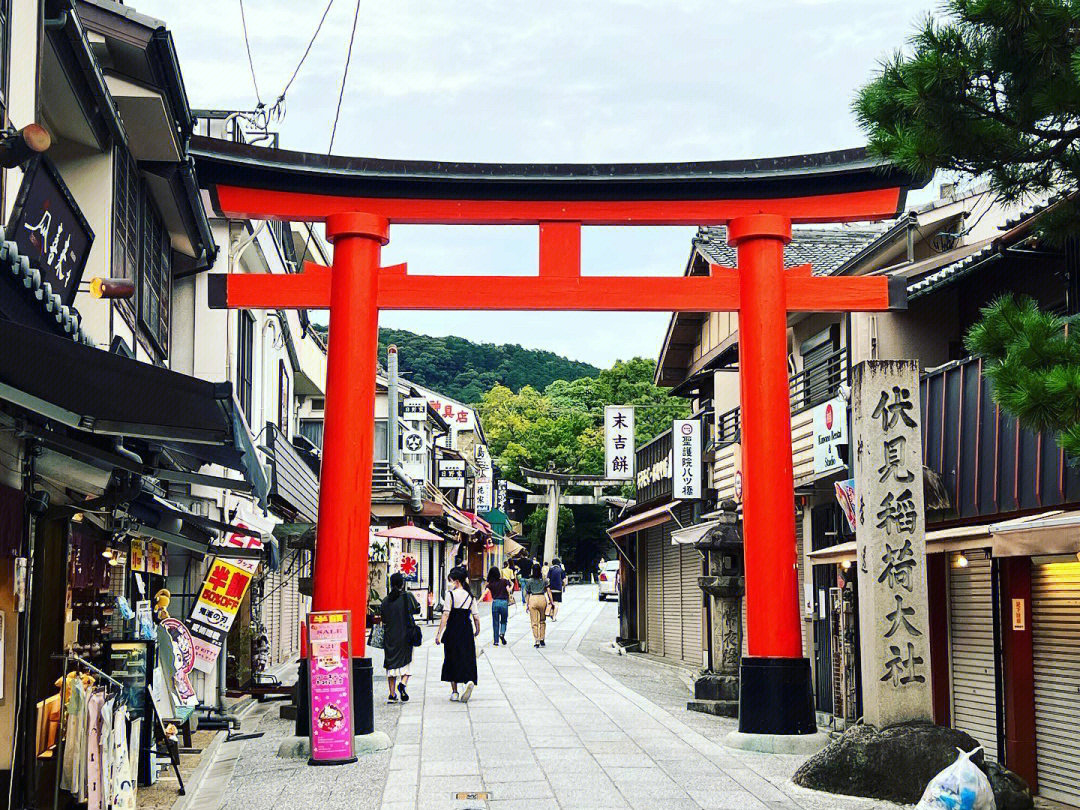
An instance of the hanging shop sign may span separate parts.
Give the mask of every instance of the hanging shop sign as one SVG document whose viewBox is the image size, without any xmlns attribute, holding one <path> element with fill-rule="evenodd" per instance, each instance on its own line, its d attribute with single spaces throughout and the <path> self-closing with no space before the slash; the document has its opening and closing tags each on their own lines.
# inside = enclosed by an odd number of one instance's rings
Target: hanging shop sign
<svg viewBox="0 0 1080 810">
<path fill-rule="evenodd" d="M 842 398 L 837 397 L 814 407 L 812 414 L 813 438 L 813 456 L 814 472 L 818 474 L 844 470 L 846 466 L 838 452 L 839 447 L 848 445 L 848 433 L 847 404 Z"/>
<path fill-rule="evenodd" d="M 481 513 L 491 511 L 493 507 L 493 486 L 490 478 L 483 479 L 478 476 L 475 480 L 475 507 L 477 513 Z"/>
<path fill-rule="evenodd" d="M 195 666 L 195 651 L 193 638 L 185 624 L 175 617 L 168 617 L 160 621 L 160 627 L 167 635 L 170 642 L 172 656 L 171 661 L 166 662 L 173 673 L 172 688 L 181 706 L 194 706 L 198 704 L 198 698 L 189 677 Z M 159 645 L 159 657 L 168 654 L 164 645 Z"/>
<path fill-rule="evenodd" d="M 251 581 L 252 572 L 240 566 L 238 561 L 215 558 L 210 565 L 208 573 L 187 622 L 193 640 L 194 656 L 194 668 L 206 673 L 211 672 Z"/>
<path fill-rule="evenodd" d="M 427 480 L 428 458 L 428 450 L 426 438 L 424 432 L 418 429 L 409 429 L 404 432 L 402 438 L 402 452 L 401 465 L 413 481 L 422 485 Z"/>
<path fill-rule="evenodd" d="M 465 487 L 465 474 L 466 462 L 462 459 L 446 459 L 438 461 L 438 472 L 437 487 L 444 489 L 448 488 L 455 489 L 460 489 Z"/>
<path fill-rule="evenodd" d="M 430 398 L 428 402 L 434 411 L 438 413 L 450 426 L 454 431 L 475 429 L 475 416 L 472 409 L 455 402 L 434 398 Z"/>
<path fill-rule="evenodd" d="M 74 300 L 95 235 L 53 163 L 43 155 L 31 160 L 26 168 L 5 233 L 7 238 L 14 241 L 20 253 L 28 258 L 31 266 L 41 272 L 41 282 L 49 284 L 53 293 L 59 295 L 62 304 L 70 306 Z"/>
<path fill-rule="evenodd" d="M 263 534 L 268 534 L 272 529 L 267 530 L 261 527 L 259 523 L 266 525 L 265 521 L 261 520 L 255 506 L 246 500 L 236 499 L 236 512 L 231 522 L 239 529 L 252 531 L 254 533 L 232 532 L 228 533 L 218 545 L 229 546 L 241 549 L 262 549 L 264 545 L 261 538 Z M 259 560 L 246 558 L 229 560 L 230 564 L 254 574 L 259 567 Z"/>
<path fill-rule="evenodd" d="M 147 544 L 146 561 L 146 572 L 153 575 L 162 576 L 167 575 L 164 546 L 160 543 L 155 541 L 151 541 Z"/>
<path fill-rule="evenodd" d="M 483 444 L 477 444 L 475 450 L 475 459 L 477 467 L 477 472 L 475 480 L 475 512 L 480 513 L 491 511 L 494 505 L 494 476 L 492 460 L 487 446 Z"/>
<path fill-rule="evenodd" d="M 352 707 L 353 703 L 353 689 L 351 667 L 351 613 L 347 611 L 312 611 L 308 616 L 310 706 L 311 716 L 311 764 L 347 763 L 356 761 L 354 746 Z"/>
<path fill-rule="evenodd" d="M 850 532 L 856 532 L 855 495 L 855 479 L 851 478 L 843 481 L 839 481 L 834 484 L 837 500 L 843 510 Z"/>
<path fill-rule="evenodd" d="M 702 467 L 701 424 L 700 420 L 675 420 L 673 426 L 673 440 L 676 466 L 673 482 L 673 498 L 678 499 L 700 499 L 702 495 Z"/>
<path fill-rule="evenodd" d="M 402 574 L 403 578 L 406 582 L 417 582 L 419 579 L 419 562 L 415 554 L 408 553 L 403 553 L 400 557 L 398 571 Z"/>
<path fill-rule="evenodd" d="M 507 509 L 508 491 L 508 483 L 506 479 L 500 479 L 496 485 L 496 508 L 505 514 Z"/>
<path fill-rule="evenodd" d="M 606 405 L 604 413 L 605 466 L 604 478 L 628 480 L 634 478 L 634 441 L 635 415 L 633 406 Z"/>
<path fill-rule="evenodd" d="M 421 422 L 426 421 L 428 402 L 426 398 L 422 397 L 408 397 L 403 399 L 402 411 L 403 417 L 406 421 L 413 422 Z"/>
<path fill-rule="evenodd" d="M 130 564 L 129 571 L 137 573 L 145 573 L 147 569 L 146 543 L 142 538 L 132 537 L 130 541 L 130 549 L 129 560 Z"/>
</svg>

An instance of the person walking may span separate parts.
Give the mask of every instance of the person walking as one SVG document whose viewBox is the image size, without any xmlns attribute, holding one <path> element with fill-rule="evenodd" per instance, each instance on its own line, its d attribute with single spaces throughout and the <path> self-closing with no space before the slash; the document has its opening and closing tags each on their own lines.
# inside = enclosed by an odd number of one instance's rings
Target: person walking
<svg viewBox="0 0 1080 810">
<path fill-rule="evenodd" d="M 381 604 L 381 614 L 384 631 L 384 661 L 389 691 L 388 702 L 395 702 L 399 699 L 406 703 L 409 699 L 406 687 L 410 676 L 413 651 L 413 638 L 417 629 L 414 617 L 419 611 L 420 607 L 414 596 L 404 589 L 404 579 L 402 573 L 393 573 L 390 578 L 390 591 Z"/>
<path fill-rule="evenodd" d="M 547 578 L 552 599 L 550 609 L 550 617 L 552 621 L 556 621 L 559 607 L 562 600 L 563 591 L 566 581 L 566 576 L 565 571 L 559 559 L 555 558 L 548 570 L 547 574 Z"/>
<path fill-rule="evenodd" d="M 508 625 L 509 606 L 513 598 L 512 584 L 498 567 L 494 566 L 489 569 L 483 595 L 481 595 L 481 601 L 485 601 L 485 594 L 490 594 L 492 605 L 493 642 L 495 646 L 507 644 L 505 636 Z"/>
<path fill-rule="evenodd" d="M 450 587 L 444 598 L 444 609 L 435 640 L 436 645 L 442 644 L 444 649 L 444 660 L 440 679 L 451 684 L 450 701 L 468 702 L 476 685 L 477 675 L 475 638 L 480 632 L 479 616 L 475 599 L 468 590 L 468 573 L 463 567 L 454 567 L 448 575 Z M 465 684 L 459 696 L 458 684 Z"/>
<path fill-rule="evenodd" d="M 534 639 L 534 648 L 545 647 L 546 625 L 546 616 L 548 607 L 551 601 L 551 593 L 546 581 L 542 575 L 542 568 L 538 562 L 533 565 L 531 576 L 522 582 L 522 589 L 523 599 L 527 600 Z"/>
</svg>

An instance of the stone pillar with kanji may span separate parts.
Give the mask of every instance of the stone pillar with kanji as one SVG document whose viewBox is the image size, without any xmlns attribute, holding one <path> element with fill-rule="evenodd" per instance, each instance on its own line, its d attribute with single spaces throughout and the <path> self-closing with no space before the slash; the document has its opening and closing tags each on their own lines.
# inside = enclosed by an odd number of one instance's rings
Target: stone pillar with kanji
<svg viewBox="0 0 1080 810">
<path fill-rule="evenodd" d="M 902 722 L 933 721 L 928 607 L 918 362 L 913 360 L 883 361 L 864 361 L 854 368 L 852 387 L 859 615 L 864 721 L 881 729 Z"/>
</svg>

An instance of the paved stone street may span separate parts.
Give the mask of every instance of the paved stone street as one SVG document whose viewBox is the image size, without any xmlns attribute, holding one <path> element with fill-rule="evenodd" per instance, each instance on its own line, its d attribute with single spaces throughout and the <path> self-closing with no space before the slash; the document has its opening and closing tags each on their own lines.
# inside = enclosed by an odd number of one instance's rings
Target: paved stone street
<svg viewBox="0 0 1080 810">
<path fill-rule="evenodd" d="M 534 651 L 526 619 L 520 608 L 512 613 L 508 647 L 491 648 L 489 621 L 484 616 L 478 687 L 468 705 L 448 702 L 448 688 L 438 680 L 443 652 L 427 640 L 414 661 L 413 701 L 401 706 L 376 703 L 377 725 L 394 739 L 392 751 L 368 756 L 354 766 L 315 768 L 275 757 L 277 745 L 292 727 L 262 707 L 244 728 L 258 722 L 267 735 L 260 740 L 223 746 L 214 771 L 190 806 L 192 810 L 249 810 L 285 806 L 390 810 L 488 807 L 494 810 L 562 808 L 702 808 L 706 810 L 778 810 L 782 808 L 895 808 L 892 804 L 817 794 L 792 786 L 789 777 L 801 761 L 799 757 L 746 754 L 728 750 L 718 742 L 735 723 L 685 711 L 688 676 L 676 668 L 607 651 L 616 629 L 616 605 L 598 602 L 593 587 L 570 588 L 558 622 L 549 625 L 548 647 Z M 457 800 L 454 794 L 472 791 L 489 793 L 488 803 Z M 385 681 L 376 678 L 376 697 L 381 700 Z"/>
</svg>

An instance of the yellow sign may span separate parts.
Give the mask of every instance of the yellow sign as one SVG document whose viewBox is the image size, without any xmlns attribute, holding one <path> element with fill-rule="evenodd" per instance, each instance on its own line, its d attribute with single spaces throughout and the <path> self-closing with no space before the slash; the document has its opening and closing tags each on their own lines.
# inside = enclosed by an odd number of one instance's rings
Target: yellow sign
<svg viewBox="0 0 1080 810">
<path fill-rule="evenodd" d="M 146 546 L 145 541 L 140 538 L 133 537 L 130 542 L 130 570 L 133 572 L 147 572 Z"/>
<path fill-rule="evenodd" d="M 158 542 L 152 541 L 148 545 L 148 549 L 146 557 L 146 569 L 147 573 L 161 576 L 165 576 L 164 561 L 164 550 L 162 544 Z"/>
</svg>

